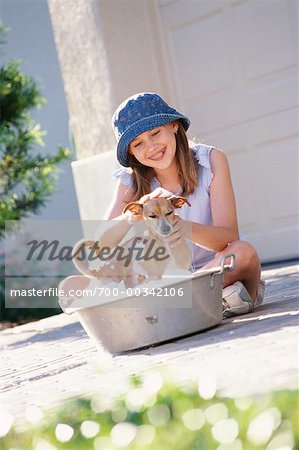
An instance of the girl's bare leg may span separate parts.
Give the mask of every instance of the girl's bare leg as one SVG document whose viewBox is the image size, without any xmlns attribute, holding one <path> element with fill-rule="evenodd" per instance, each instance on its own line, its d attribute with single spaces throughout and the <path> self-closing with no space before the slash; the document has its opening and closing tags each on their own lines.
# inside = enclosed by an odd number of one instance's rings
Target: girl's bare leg
<svg viewBox="0 0 299 450">
<path fill-rule="evenodd" d="M 223 250 L 217 253 L 212 261 L 206 264 L 202 269 L 205 269 L 220 265 L 223 256 L 233 253 L 235 256 L 235 267 L 233 271 L 224 273 L 223 287 L 229 286 L 236 281 L 241 281 L 244 285 L 254 302 L 256 300 L 261 273 L 261 268 L 259 256 L 253 246 L 246 242 L 242 241 L 234 241 Z"/>
</svg>

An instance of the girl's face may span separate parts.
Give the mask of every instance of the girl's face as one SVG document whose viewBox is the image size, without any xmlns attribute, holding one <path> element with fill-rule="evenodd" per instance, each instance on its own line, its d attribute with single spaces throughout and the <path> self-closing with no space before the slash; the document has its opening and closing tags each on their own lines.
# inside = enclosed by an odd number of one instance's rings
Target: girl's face
<svg viewBox="0 0 299 450">
<path fill-rule="evenodd" d="M 176 144 L 175 134 L 178 129 L 178 125 L 175 121 L 145 132 L 136 137 L 134 140 L 130 142 L 128 151 L 142 164 L 153 168 L 159 170 L 167 169 L 172 165 L 175 160 Z"/>
</svg>

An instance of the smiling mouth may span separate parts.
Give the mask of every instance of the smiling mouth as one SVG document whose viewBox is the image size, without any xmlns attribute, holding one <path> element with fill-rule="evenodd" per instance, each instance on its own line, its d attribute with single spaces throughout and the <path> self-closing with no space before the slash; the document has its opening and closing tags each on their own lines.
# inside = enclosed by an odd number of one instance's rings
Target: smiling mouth
<svg viewBox="0 0 299 450">
<path fill-rule="evenodd" d="M 162 159 L 163 158 L 166 151 L 166 149 L 163 150 L 148 158 L 154 161 L 158 161 Z"/>
</svg>

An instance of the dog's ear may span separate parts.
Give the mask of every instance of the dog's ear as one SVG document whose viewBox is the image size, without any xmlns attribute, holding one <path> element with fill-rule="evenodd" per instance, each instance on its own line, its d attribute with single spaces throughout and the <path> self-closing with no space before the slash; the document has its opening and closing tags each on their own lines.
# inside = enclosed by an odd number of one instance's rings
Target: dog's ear
<svg viewBox="0 0 299 450">
<path fill-rule="evenodd" d="M 141 216 L 143 212 L 143 207 L 144 205 L 137 202 L 129 202 L 125 207 L 122 212 L 123 214 L 129 211 L 134 215 Z"/>
<path fill-rule="evenodd" d="M 190 207 L 191 205 L 186 197 L 176 196 L 169 198 L 170 203 L 171 203 L 174 208 L 181 208 L 186 202 Z"/>
</svg>

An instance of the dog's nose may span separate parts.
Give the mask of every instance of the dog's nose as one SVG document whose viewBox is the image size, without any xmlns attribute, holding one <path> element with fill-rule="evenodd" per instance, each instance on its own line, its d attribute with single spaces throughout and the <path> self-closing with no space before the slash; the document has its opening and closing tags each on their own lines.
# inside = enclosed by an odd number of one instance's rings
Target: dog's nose
<svg viewBox="0 0 299 450">
<path fill-rule="evenodd" d="M 165 225 L 161 227 L 161 234 L 164 235 L 168 235 L 171 231 L 171 227 L 169 225 Z"/>
</svg>

